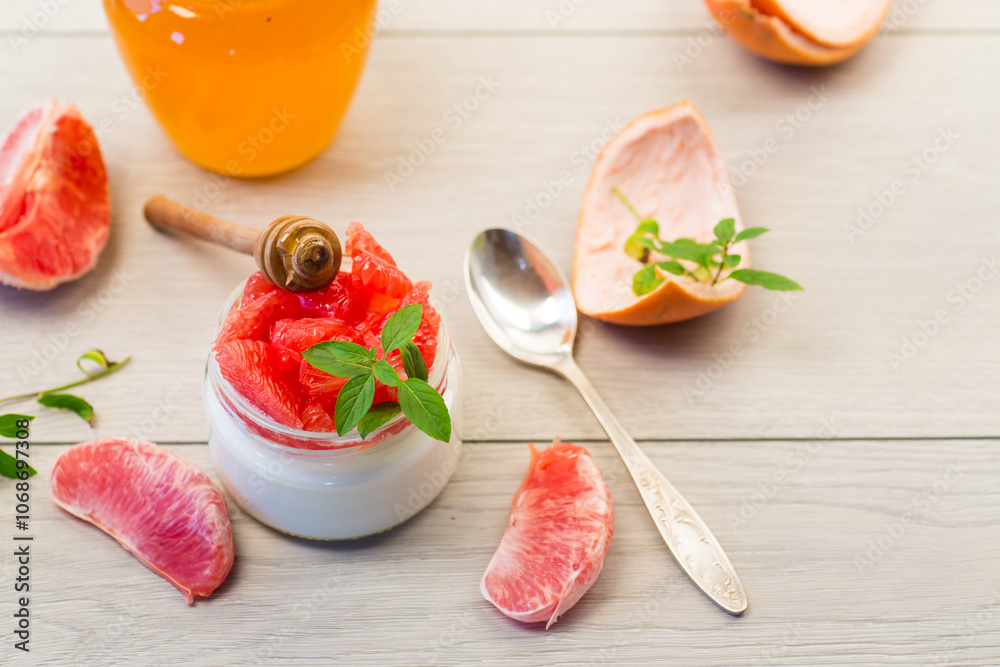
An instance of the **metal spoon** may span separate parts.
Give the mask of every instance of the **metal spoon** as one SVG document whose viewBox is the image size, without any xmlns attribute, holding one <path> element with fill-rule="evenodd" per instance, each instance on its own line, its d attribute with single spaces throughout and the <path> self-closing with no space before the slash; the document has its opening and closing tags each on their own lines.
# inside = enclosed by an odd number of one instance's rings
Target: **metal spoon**
<svg viewBox="0 0 1000 667">
<path fill-rule="evenodd" d="M 465 274 L 473 309 L 489 336 L 506 352 L 520 361 L 554 371 L 576 386 L 609 436 L 631 475 L 662 537 L 679 564 L 704 593 L 726 612 L 739 616 L 748 607 L 745 593 L 734 568 L 713 534 L 691 506 L 657 469 L 619 423 L 574 360 L 572 352 L 577 326 L 577 309 L 565 276 L 539 248 L 511 230 L 490 229 L 478 234 L 466 255 Z"/>
</svg>

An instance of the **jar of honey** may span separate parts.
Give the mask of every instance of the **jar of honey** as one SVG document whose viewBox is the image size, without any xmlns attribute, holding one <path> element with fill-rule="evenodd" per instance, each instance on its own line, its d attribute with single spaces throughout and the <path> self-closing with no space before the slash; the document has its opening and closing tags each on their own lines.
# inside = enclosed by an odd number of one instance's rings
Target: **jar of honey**
<svg viewBox="0 0 1000 667">
<path fill-rule="evenodd" d="M 361 75 L 374 25 L 375 0 L 120 0 L 102 0 L 116 43 L 137 89 L 168 136 L 183 154 L 204 168 L 234 177 L 263 177 L 296 168 L 317 156 L 333 137 L 347 109 Z"/>
</svg>

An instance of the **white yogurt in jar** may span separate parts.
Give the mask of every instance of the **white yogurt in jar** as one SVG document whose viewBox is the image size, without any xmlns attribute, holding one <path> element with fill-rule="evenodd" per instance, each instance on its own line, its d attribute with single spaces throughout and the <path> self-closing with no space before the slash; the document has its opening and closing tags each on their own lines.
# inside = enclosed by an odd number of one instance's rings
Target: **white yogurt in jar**
<svg viewBox="0 0 1000 667">
<path fill-rule="evenodd" d="M 222 376 L 213 354 L 209 355 L 204 384 L 204 395 L 209 428 L 209 447 L 217 473 L 227 491 L 248 514 L 276 530 L 307 538 L 328 540 L 353 538 L 384 531 L 407 520 L 429 504 L 441 491 L 456 469 L 461 446 L 457 421 L 460 406 L 460 368 L 443 319 L 438 336 L 439 347 L 427 381 L 441 393 L 453 421 L 451 441 L 446 443 L 431 438 L 400 415 L 370 434 L 364 443 L 355 431 L 342 437 L 334 433 L 318 433 L 289 428 L 274 421 L 246 402 Z M 222 321 L 239 298 L 239 289 L 223 310 Z"/>
</svg>

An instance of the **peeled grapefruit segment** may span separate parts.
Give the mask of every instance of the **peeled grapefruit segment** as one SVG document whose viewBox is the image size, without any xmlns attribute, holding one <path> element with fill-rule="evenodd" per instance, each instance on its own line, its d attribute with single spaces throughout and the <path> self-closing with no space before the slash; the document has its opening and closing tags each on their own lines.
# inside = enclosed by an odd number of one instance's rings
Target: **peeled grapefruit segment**
<svg viewBox="0 0 1000 667">
<path fill-rule="evenodd" d="M 755 54 L 774 61 L 798 65 L 821 66 L 840 62 L 854 55 L 874 37 L 891 6 L 891 0 L 705 0 L 710 11 L 730 37 Z"/>
<path fill-rule="evenodd" d="M 542 452 L 531 446 L 531 460 L 528 471 L 512 503 L 508 527 L 484 574 L 480 588 L 484 597 L 510 618 L 527 623 L 546 621 L 546 629 L 574 605 L 597 580 L 610 545 L 613 529 L 613 517 L 610 494 L 595 463 L 585 449 L 557 440 Z"/>
<path fill-rule="evenodd" d="M 227 577 L 235 557 L 230 521 L 223 496 L 201 469 L 172 452 L 147 442 L 107 438 L 79 444 L 65 451 L 56 461 L 50 478 L 50 492 L 54 501 L 66 511 L 93 524 L 110 535 L 148 567 L 175 585 L 192 604 L 195 596 L 208 597 Z"/>
<path fill-rule="evenodd" d="M 35 290 L 48 290 L 61 283 L 78 278 L 93 268 L 107 242 L 110 228 L 110 202 L 106 172 L 94 131 L 72 104 L 62 105 L 54 100 L 25 111 L 0 142 L 0 283 Z"/>
<path fill-rule="evenodd" d="M 602 320 L 625 325 L 652 325 L 685 320 L 714 310 L 740 297 L 746 286 L 732 279 L 712 286 L 664 273 L 665 282 L 647 295 L 637 296 L 632 291 L 632 278 L 643 265 L 624 252 L 625 242 L 636 229 L 638 221 L 614 192 L 615 188 L 624 193 L 641 215 L 659 222 L 661 239 L 691 238 L 702 243 L 714 239 L 713 227 L 722 219 L 734 217 L 737 232 L 743 227 L 725 162 L 701 114 L 692 103 L 686 101 L 665 109 L 649 112 L 633 120 L 606 144 L 597 157 L 583 200 L 575 247 L 573 288 L 580 312 Z M 739 268 L 749 268 L 749 247 L 745 241 L 735 244 L 731 252 L 742 256 Z"/>
</svg>

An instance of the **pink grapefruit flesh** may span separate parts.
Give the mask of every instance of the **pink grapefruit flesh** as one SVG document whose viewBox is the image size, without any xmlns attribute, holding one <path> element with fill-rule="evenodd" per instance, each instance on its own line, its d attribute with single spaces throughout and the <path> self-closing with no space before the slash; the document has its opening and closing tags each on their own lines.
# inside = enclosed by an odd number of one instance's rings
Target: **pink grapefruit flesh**
<svg viewBox="0 0 1000 667">
<path fill-rule="evenodd" d="M 629 325 L 655 325 L 689 319 L 710 312 L 740 297 L 746 286 L 734 280 L 720 282 L 715 286 L 664 273 L 665 282 L 649 294 L 637 296 L 632 291 L 632 279 L 643 265 L 624 252 L 625 243 L 639 222 L 613 191 L 621 191 L 643 217 L 658 221 L 661 239 L 691 238 L 704 243 L 714 239 L 713 227 L 722 219 L 734 217 L 737 231 L 743 227 L 725 161 L 703 117 L 692 103 L 686 101 L 664 109 L 649 112 L 634 119 L 605 145 L 597 157 L 582 203 L 575 248 L 573 289 L 580 312 L 608 322 Z M 731 252 L 741 255 L 740 269 L 750 267 L 749 249 L 745 241 L 735 244 Z"/>
<path fill-rule="evenodd" d="M 239 306 L 231 311 L 213 346 L 222 377 L 257 410 L 283 426 L 315 432 L 331 432 L 337 397 L 346 380 L 318 371 L 303 360 L 302 352 L 318 342 L 341 340 L 379 349 L 379 334 L 390 316 L 406 305 L 417 304 L 424 306 L 421 324 L 413 339 L 429 370 L 436 359 L 441 317 L 429 303 L 430 281 L 412 282 L 397 266 L 393 258 L 359 222 L 351 223 L 346 230 L 345 255 L 351 257 L 351 268 L 341 270 L 329 287 L 319 292 L 292 294 L 266 282 L 259 272 L 249 277 Z M 397 389 L 377 383 L 375 403 L 397 400 Z M 403 373 L 401 354 L 396 350 L 389 355 L 388 362 Z M 365 442 L 370 446 L 391 435 L 391 430 L 378 432 Z M 292 438 L 287 445 L 315 448 L 315 442 Z"/>
<path fill-rule="evenodd" d="M 78 278 L 93 268 L 107 242 L 110 228 L 110 202 L 106 171 L 94 131 L 72 104 L 62 105 L 54 100 L 25 111 L 0 142 L 0 283 L 33 290 L 48 290 L 64 282 Z"/>
<path fill-rule="evenodd" d="M 483 576 L 480 587 L 483 596 L 507 616 L 525 623 L 546 622 L 546 629 L 577 602 L 597 580 L 610 545 L 613 529 L 613 517 L 610 494 L 595 463 L 585 449 L 557 440 L 542 452 L 531 446 L 531 461 L 526 475 L 513 500 L 507 529 Z"/>
<path fill-rule="evenodd" d="M 208 597 L 227 577 L 235 557 L 230 521 L 222 494 L 201 469 L 172 452 L 147 442 L 108 438 L 79 444 L 65 451 L 56 461 L 50 479 L 50 492 L 53 499 L 64 510 L 96 526 L 111 536 L 149 568 L 169 581 L 181 591 L 190 604 L 195 596 Z"/>
</svg>

